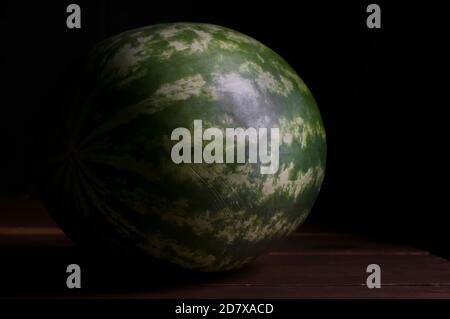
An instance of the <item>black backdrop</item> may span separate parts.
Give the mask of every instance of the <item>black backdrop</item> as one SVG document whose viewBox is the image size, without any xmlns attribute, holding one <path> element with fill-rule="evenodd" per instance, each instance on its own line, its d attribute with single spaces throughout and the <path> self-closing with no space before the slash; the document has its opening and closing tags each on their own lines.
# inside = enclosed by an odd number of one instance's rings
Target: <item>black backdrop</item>
<svg viewBox="0 0 450 319">
<path fill-rule="evenodd" d="M 182 21 L 205 22 L 227 26 L 247 34 L 261 41 L 284 57 L 297 71 L 312 91 L 321 110 L 327 133 L 328 145 L 327 172 L 321 194 L 307 222 L 355 231 L 416 244 L 448 257 L 450 252 L 446 242 L 449 238 L 446 229 L 449 219 L 444 211 L 437 209 L 424 197 L 434 190 L 425 176 L 434 170 L 423 163 L 424 153 L 428 152 L 420 110 L 415 103 L 416 93 L 422 89 L 411 60 L 411 53 L 419 45 L 412 40 L 408 7 L 403 4 L 374 2 L 380 4 L 382 12 L 382 29 L 368 29 L 366 25 L 366 8 L 369 2 L 278 1 L 265 3 L 261 1 L 212 1 L 208 2 L 180 1 L 104 1 L 82 1 L 34 2 L 2 1 L 0 8 L 0 66 L 1 70 L 0 163 L 0 197 L 15 197 L 35 190 L 31 172 L 33 137 L 37 132 L 37 116 L 45 107 L 47 97 L 54 92 L 58 76 L 78 57 L 100 39 L 131 28 L 163 22 Z M 82 29 L 66 29 L 66 6 L 72 2 L 80 4 L 82 12 Z"/>
</svg>

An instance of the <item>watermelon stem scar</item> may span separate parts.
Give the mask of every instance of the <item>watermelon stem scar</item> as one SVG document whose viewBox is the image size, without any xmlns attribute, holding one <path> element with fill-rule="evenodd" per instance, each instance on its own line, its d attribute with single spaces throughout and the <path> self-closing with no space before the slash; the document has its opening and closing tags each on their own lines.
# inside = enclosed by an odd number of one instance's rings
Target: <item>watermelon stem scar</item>
<svg viewBox="0 0 450 319">
<path fill-rule="evenodd" d="M 225 163 L 235 163 L 235 140 L 237 140 L 237 163 L 245 163 L 246 143 L 247 138 L 249 146 L 248 157 L 248 163 L 258 163 L 258 154 L 260 164 L 268 164 L 268 166 L 261 166 L 260 170 L 261 174 L 273 174 L 277 172 L 279 167 L 279 128 L 270 128 L 271 136 L 270 155 L 268 149 L 268 143 L 267 128 L 257 128 L 250 127 L 246 129 L 240 128 L 225 128 Z M 193 142 L 191 132 L 186 128 L 181 127 L 173 130 L 171 136 L 171 140 L 180 141 L 172 147 L 171 156 L 173 162 L 177 164 L 184 163 L 192 163 L 192 141 L 194 152 L 193 163 L 224 163 L 224 142 L 223 129 L 211 127 L 203 131 L 202 120 L 194 120 L 193 128 L 194 126 Z M 207 144 L 203 149 L 203 141 L 212 141 Z"/>
</svg>

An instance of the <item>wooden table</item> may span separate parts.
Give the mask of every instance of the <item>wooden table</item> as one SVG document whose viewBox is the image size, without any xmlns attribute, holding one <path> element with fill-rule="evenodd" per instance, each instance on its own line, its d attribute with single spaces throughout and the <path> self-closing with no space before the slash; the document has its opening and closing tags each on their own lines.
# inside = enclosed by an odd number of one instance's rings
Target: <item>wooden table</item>
<svg viewBox="0 0 450 319">
<path fill-rule="evenodd" d="M 267 255 L 241 270 L 219 274 L 174 273 L 167 270 L 148 266 L 144 268 L 112 263 L 103 259 L 93 261 L 79 250 L 56 226 L 38 200 L 31 198 L 0 201 L 0 297 L 73 298 L 83 297 L 94 298 L 265 298 L 450 298 L 450 262 L 419 249 L 397 244 L 377 241 L 346 233 L 323 231 L 306 227 L 295 233 Z M 80 264 L 82 271 L 82 288 L 75 290 L 66 289 L 66 266 L 72 263 Z M 366 285 L 366 266 L 373 263 L 381 265 L 381 289 L 368 289 Z"/>
</svg>

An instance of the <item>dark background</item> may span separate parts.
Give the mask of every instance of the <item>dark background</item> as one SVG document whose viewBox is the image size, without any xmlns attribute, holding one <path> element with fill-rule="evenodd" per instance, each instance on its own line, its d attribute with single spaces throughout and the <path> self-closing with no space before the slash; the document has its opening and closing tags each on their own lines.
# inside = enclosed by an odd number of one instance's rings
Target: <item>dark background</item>
<svg viewBox="0 0 450 319">
<path fill-rule="evenodd" d="M 327 172 L 320 196 L 307 223 L 324 227 L 331 227 L 418 245 L 446 257 L 450 257 L 447 229 L 449 219 L 448 212 L 433 205 L 433 196 L 438 196 L 439 188 L 427 176 L 439 174 L 439 169 L 426 162 L 435 152 L 425 136 L 429 115 L 417 104 L 416 97 L 422 89 L 421 80 L 416 75 L 417 60 L 412 61 L 412 54 L 420 46 L 411 34 L 411 19 L 408 5 L 378 2 L 382 11 L 382 29 L 368 29 L 366 25 L 366 7 L 370 2 L 361 1 L 352 3 L 308 1 L 280 1 L 264 3 L 260 1 L 213 1 L 209 2 L 165 1 L 128 1 L 65 1 L 31 2 L 3 1 L 0 6 L 0 67 L 1 71 L 0 136 L 0 198 L 18 197 L 36 192 L 32 169 L 34 159 L 33 146 L 39 125 L 38 114 L 45 112 L 46 102 L 54 92 L 59 77 L 71 63 L 98 41 L 106 37 L 128 29 L 163 22 L 187 21 L 212 23 L 232 28 L 256 38 L 283 56 L 300 75 L 312 91 L 321 110 L 327 133 L 328 149 Z M 66 29 L 66 6 L 72 2 L 80 4 L 82 15 L 82 29 Z"/>
</svg>

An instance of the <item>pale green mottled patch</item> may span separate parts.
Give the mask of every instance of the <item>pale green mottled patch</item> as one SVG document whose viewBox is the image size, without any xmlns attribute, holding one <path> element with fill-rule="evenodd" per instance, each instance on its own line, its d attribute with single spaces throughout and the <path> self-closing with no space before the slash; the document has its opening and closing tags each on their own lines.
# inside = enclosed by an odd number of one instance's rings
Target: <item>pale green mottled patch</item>
<svg viewBox="0 0 450 319">
<path fill-rule="evenodd" d="M 320 189 L 325 176 L 325 170 L 323 166 L 317 166 L 315 169 L 316 173 L 315 180 L 315 188 L 316 186 L 319 190 Z"/>
<path fill-rule="evenodd" d="M 154 94 L 152 98 L 156 104 L 167 102 L 185 100 L 194 96 L 198 96 L 202 93 L 202 89 L 206 83 L 202 76 L 199 74 L 195 74 L 197 75 L 190 76 L 177 80 L 172 83 L 167 83 L 160 86 Z"/>
<path fill-rule="evenodd" d="M 239 67 L 239 71 L 241 72 L 248 73 L 252 73 L 252 72 L 256 74 L 262 73 L 263 71 L 262 67 L 258 64 L 254 62 L 250 61 L 246 61 L 246 62 L 240 65 Z"/>
<path fill-rule="evenodd" d="M 179 211 L 168 211 L 163 214 L 161 214 L 160 218 L 165 221 L 170 222 L 176 225 L 186 227 L 190 227 L 196 235 L 201 236 L 207 234 L 212 234 L 216 232 L 215 228 L 213 224 L 216 221 L 223 221 L 224 219 L 222 214 L 215 213 L 212 217 L 209 212 L 206 212 L 202 215 L 193 216 L 191 215 L 186 215 Z"/>
<path fill-rule="evenodd" d="M 231 42 L 227 42 L 222 40 L 216 40 L 216 42 L 220 48 L 225 50 L 234 51 L 239 50 L 239 46 L 236 44 Z"/>
<path fill-rule="evenodd" d="M 282 88 L 282 92 L 283 92 L 285 96 L 291 92 L 292 92 L 293 88 L 293 83 L 288 79 L 281 75 L 280 76 L 280 80 L 283 85 L 281 86 Z"/>
<path fill-rule="evenodd" d="M 282 166 L 278 175 L 269 176 L 263 184 L 262 191 L 266 196 L 274 194 L 276 192 L 283 192 L 294 199 L 296 199 L 309 187 L 316 186 L 322 182 L 324 171 L 321 165 L 309 168 L 306 172 L 300 171 L 295 174 L 294 163 L 291 162 Z"/>
<path fill-rule="evenodd" d="M 157 59 L 158 57 L 161 61 L 162 60 L 166 61 L 170 59 L 175 51 L 174 49 L 167 49 L 162 51 L 160 51 L 157 55 Z"/>
<path fill-rule="evenodd" d="M 141 247 L 148 251 L 154 256 L 162 258 L 184 267 L 194 269 L 199 268 L 207 271 L 216 261 L 216 257 L 199 249 L 193 249 L 183 245 L 171 238 L 165 238 L 160 234 L 157 234 L 148 236 L 146 243 Z"/>
<path fill-rule="evenodd" d="M 284 117 L 279 118 L 279 122 L 281 134 L 281 139 L 284 144 L 291 146 L 294 140 L 295 141 L 300 144 L 302 148 L 306 148 L 308 146 L 308 142 L 317 138 L 325 139 L 325 133 L 323 127 L 320 123 L 312 124 L 305 121 L 301 116 L 297 116 L 289 119 Z"/>
<path fill-rule="evenodd" d="M 166 27 L 159 31 L 159 35 L 164 38 L 170 38 L 176 36 L 177 34 L 183 30 L 182 25 L 180 24 L 175 24 L 171 25 L 167 25 Z"/>
<path fill-rule="evenodd" d="M 262 66 L 254 62 L 248 61 L 239 66 L 239 71 L 245 74 L 248 74 L 254 76 L 256 82 L 261 89 L 261 90 L 280 95 L 287 97 L 293 90 L 293 86 L 292 82 L 285 77 L 272 74 L 272 73 L 264 70 Z"/>
<path fill-rule="evenodd" d="M 170 43 L 169 41 L 169 46 L 175 48 L 176 51 L 182 51 L 190 48 L 190 45 L 188 43 L 181 41 L 171 41 Z"/>
<path fill-rule="evenodd" d="M 292 91 L 292 85 L 286 78 L 284 82 L 282 80 L 281 82 L 275 79 L 275 78 L 271 73 L 267 72 L 263 72 L 258 75 L 258 77 L 256 81 L 260 87 L 264 90 L 281 95 L 286 96 Z"/>
<path fill-rule="evenodd" d="M 262 58 L 260 54 L 256 54 L 257 58 L 262 62 L 260 63 L 265 63 L 265 59 L 263 57 Z"/>
<path fill-rule="evenodd" d="M 194 32 L 198 35 L 198 39 L 196 39 L 192 42 L 191 46 L 191 50 L 194 52 L 205 52 L 208 48 L 208 46 L 212 38 L 212 37 L 209 33 L 199 30 L 194 30 Z"/>
<path fill-rule="evenodd" d="M 293 221 L 285 216 L 286 215 L 282 212 L 274 214 L 268 221 L 262 222 L 261 223 L 261 219 L 256 216 L 252 223 L 250 228 L 245 234 L 243 238 L 248 241 L 254 242 L 264 240 L 269 240 L 275 237 L 279 237 L 284 236 L 289 232 L 290 232 Z"/>
<path fill-rule="evenodd" d="M 287 230 L 286 236 L 287 235 L 288 235 L 295 231 L 306 219 L 309 214 L 309 210 L 307 209 L 305 210 L 303 210 L 295 220 L 291 222 L 291 224 Z"/>
<path fill-rule="evenodd" d="M 290 232 L 293 221 L 282 212 L 276 213 L 267 220 L 262 219 L 258 214 L 249 214 L 242 211 L 238 212 L 232 212 L 226 209 L 215 213 L 206 212 L 202 215 L 196 216 L 182 215 L 177 212 L 168 212 L 160 216 L 164 220 L 170 222 L 182 227 L 190 227 L 195 234 L 199 236 L 211 236 L 219 239 L 230 245 L 237 241 L 244 240 L 250 242 L 257 242 L 271 239 L 278 236 L 283 236 Z M 218 230 L 216 225 L 221 225 Z"/>
<path fill-rule="evenodd" d="M 282 65 L 279 61 L 274 60 L 270 63 L 278 70 L 287 78 L 292 80 L 300 91 L 305 94 L 310 94 L 310 92 L 308 88 L 302 79 L 292 70 Z"/>
<path fill-rule="evenodd" d="M 177 51 L 188 51 L 189 54 L 202 53 L 206 51 L 213 37 L 208 33 L 200 30 L 191 30 L 197 34 L 197 38 L 188 43 L 184 41 L 178 40 L 169 41 L 169 47 L 173 48 Z M 170 58 L 172 52 L 168 57 Z"/>
</svg>

